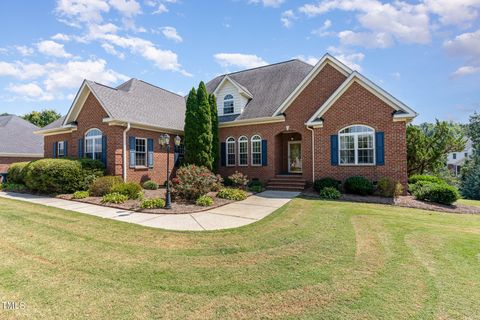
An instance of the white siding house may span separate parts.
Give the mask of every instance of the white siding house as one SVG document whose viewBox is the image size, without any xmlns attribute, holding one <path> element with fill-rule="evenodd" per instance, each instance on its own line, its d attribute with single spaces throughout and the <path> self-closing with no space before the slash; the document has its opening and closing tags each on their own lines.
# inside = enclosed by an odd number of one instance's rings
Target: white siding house
<svg viewBox="0 0 480 320">
<path fill-rule="evenodd" d="M 461 168 L 464 164 L 466 160 L 472 156 L 474 152 L 473 145 L 472 141 L 469 138 L 466 143 L 465 149 L 460 152 L 453 152 L 448 154 L 447 159 L 447 167 L 453 172 L 456 177 L 460 174 Z"/>
</svg>

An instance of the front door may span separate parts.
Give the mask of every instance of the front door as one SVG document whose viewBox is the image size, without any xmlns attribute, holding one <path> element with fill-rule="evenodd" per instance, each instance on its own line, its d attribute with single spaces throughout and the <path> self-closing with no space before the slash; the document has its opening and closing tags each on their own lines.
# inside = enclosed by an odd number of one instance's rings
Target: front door
<svg viewBox="0 0 480 320">
<path fill-rule="evenodd" d="M 291 173 L 302 173 L 302 163 L 301 142 L 299 141 L 289 141 L 288 146 L 288 172 Z"/>
</svg>

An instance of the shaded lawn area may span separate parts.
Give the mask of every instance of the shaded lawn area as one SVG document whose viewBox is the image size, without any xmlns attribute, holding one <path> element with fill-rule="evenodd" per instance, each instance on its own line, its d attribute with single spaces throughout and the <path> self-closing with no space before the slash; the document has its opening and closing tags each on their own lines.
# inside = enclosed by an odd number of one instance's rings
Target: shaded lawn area
<svg viewBox="0 0 480 320">
<path fill-rule="evenodd" d="M 456 202 L 464 205 L 476 206 L 480 206 L 480 200 L 474 200 L 464 199 L 460 199 Z"/>
<path fill-rule="evenodd" d="M 223 319 L 241 318 L 246 319 L 271 318 L 299 319 L 474 319 L 480 316 L 480 216 L 438 213 L 381 205 L 325 201 L 297 198 L 260 222 L 235 230 L 211 232 L 169 232 L 12 200 L 0 199 L 0 298 L 4 301 L 21 301 L 26 303 L 26 309 L 18 311 L 0 310 L 0 319 L 150 319 L 154 318 Z"/>
</svg>

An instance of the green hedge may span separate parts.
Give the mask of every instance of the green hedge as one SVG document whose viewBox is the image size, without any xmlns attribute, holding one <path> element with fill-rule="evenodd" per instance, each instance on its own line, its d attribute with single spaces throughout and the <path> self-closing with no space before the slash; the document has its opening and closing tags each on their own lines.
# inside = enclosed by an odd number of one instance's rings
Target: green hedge
<svg viewBox="0 0 480 320">
<path fill-rule="evenodd" d="M 90 185 L 89 190 L 90 194 L 93 196 L 100 197 L 105 195 L 111 192 L 114 185 L 118 184 L 122 184 L 123 182 L 122 178 L 118 176 L 103 176 L 105 177 L 100 177 L 94 180 L 92 184 Z"/>
<path fill-rule="evenodd" d="M 359 176 L 354 176 L 346 179 L 344 183 L 344 187 L 346 192 L 352 194 L 356 194 L 364 196 L 367 195 L 372 195 L 374 191 L 374 187 L 373 183 L 369 180 L 363 177 Z"/>
<path fill-rule="evenodd" d="M 14 183 L 21 184 L 25 184 L 25 175 L 27 171 L 26 169 L 30 162 L 17 162 L 19 163 L 15 163 L 11 164 L 7 172 L 7 181 Z"/>
<path fill-rule="evenodd" d="M 415 184 L 417 187 L 414 189 L 413 194 L 416 199 L 428 201 L 443 204 L 449 205 L 455 202 L 460 198 L 460 194 L 456 188 L 445 183 L 431 183 L 425 182 L 421 185 Z"/>
<path fill-rule="evenodd" d="M 324 187 L 319 193 L 319 195 L 321 199 L 330 200 L 335 200 L 340 198 L 341 196 L 340 190 L 339 192 L 338 189 L 334 187 Z"/>
<path fill-rule="evenodd" d="M 137 199 L 141 197 L 142 195 L 142 188 L 139 183 L 130 182 L 128 183 L 124 183 L 116 184 L 111 188 L 111 192 L 113 193 L 117 193 L 125 195 L 130 199 Z"/>
<path fill-rule="evenodd" d="M 415 184 L 420 181 L 424 181 L 428 182 L 441 184 L 442 183 L 446 183 L 444 180 L 438 177 L 430 175 L 413 175 L 408 178 L 408 183 L 411 184 Z"/>
<path fill-rule="evenodd" d="M 314 181 L 313 187 L 315 191 L 319 192 L 323 189 L 329 187 L 336 188 L 334 189 L 340 190 L 341 185 L 341 181 L 335 179 L 331 177 L 326 177 L 324 178 L 318 179 Z"/>
</svg>

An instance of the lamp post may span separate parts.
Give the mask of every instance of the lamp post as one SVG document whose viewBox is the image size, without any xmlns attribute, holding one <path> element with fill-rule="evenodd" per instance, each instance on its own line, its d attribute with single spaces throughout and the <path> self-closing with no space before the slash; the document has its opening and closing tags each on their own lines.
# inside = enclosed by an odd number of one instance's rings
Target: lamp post
<svg viewBox="0 0 480 320">
<path fill-rule="evenodd" d="M 166 189 L 167 187 L 166 194 L 165 209 L 171 209 L 171 203 L 170 182 L 170 163 L 169 159 L 170 159 L 169 155 L 170 151 L 170 137 L 171 136 L 166 133 L 164 134 L 159 136 L 159 143 L 162 148 L 165 146 L 166 147 L 167 155 L 167 181 L 166 179 L 167 184 Z M 174 142 L 176 146 L 180 145 L 181 139 L 178 135 L 175 138 Z"/>
</svg>

